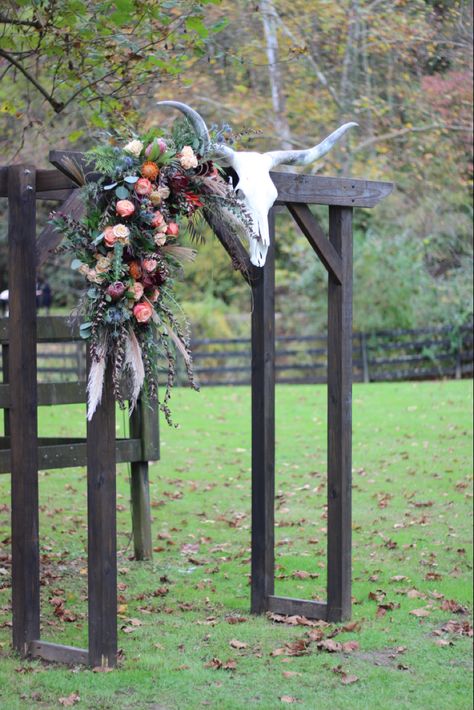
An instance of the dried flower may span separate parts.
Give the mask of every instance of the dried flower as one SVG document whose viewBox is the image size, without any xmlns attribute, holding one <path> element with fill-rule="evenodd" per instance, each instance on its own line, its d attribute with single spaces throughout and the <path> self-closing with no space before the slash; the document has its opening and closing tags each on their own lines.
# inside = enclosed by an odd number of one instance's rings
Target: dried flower
<svg viewBox="0 0 474 710">
<path fill-rule="evenodd" d="M 140 278 L 142 274 L 142 270 L 138 262 L 134 261 L 131 261 L 129 265 L 129 272 L 132 278 L 134 279 L 138 279 Z"/>
<path fill-rule="evenodd" d="M 148 297 L 148 300 L 154 303 L 158 300 L 160 293 L 159 289 L 156 288 L 155 287 Z"/>
<path fill-rule="evenodd" d="M 157 211 L 156 213 L 155 211 L 153 218 L 151 222 L 151 226 L 156 228 L 157 227 L 161 226 L 164 222 L 164 218 L 161 212 Z"/>
<path fill-rule="evenodd" d="M 159 173 L 159 169 L 155 162 L 150 161 L 146 161 L 141 168 L 141 175 L 146 178 L 152 181 L 156 180 Z"/>
<path fill-rule="evenodd" d="M 143 149 L 143 143 L 137 139 L 131 141 L 123 148 L 124 152 L 127 152 L 135 157 L 139 157 Z"/>
<path fill-rule="evenodd" d="M 96 255 L 97 262 L 95 268 L 98 274 L 106 273 L 110 269 L 111 265 L 111 259 L 106 256 Z"/>
</svg>

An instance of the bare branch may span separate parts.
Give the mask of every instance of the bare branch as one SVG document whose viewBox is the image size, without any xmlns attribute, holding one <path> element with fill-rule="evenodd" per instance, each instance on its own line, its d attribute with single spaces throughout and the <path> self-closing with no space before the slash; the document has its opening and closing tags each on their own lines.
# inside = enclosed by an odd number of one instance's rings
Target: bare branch
<svg viewBox="0 0 474 710">
<path fill-rule="evenodd" d="M 64 104 L 55 100 L 53 96 L 49 94 L 45 88 L 41 85 L 29 71 L 12 56 L 0 48 L 0 56 L 7 60 L 12 65 L 16 67 L 25 77 L 28 81 L 34 85 L 37 90 L 41 93 L 46 100 L 52 107 L 56 113 L 60 113 L 64 108 Z"/>
</svg>

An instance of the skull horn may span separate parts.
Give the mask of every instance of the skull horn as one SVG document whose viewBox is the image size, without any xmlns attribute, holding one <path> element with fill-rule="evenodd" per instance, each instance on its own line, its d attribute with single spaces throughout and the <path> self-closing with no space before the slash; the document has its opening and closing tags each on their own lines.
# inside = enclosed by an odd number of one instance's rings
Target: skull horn
<svg viewBox="0 0 474 710">
<path fill-rule="evenodd" d="M 189 121 L 199 139 L 200 139 L 203 153 L 207 153 L 209 150 L 211 142 L 207 126 L 203 118 L 193 109 L 189 106 L 183 103 L 175 101 L 161 101 L 156 103 L 158 105 L 165 106 L 169 106 L 177 109 L 183 113 Z"/>
<path fill-rule="evenodd" d="M 279 165 L 307 165 L 317 160 L 327 153 L 349 128 L 359 125 L 353 121 L 342 125 L 319 144 L 310 149 L 302 150 L 274 151 L 268 152 L 264 155 L 271 157 L 271 169 Z"/>
</svg>

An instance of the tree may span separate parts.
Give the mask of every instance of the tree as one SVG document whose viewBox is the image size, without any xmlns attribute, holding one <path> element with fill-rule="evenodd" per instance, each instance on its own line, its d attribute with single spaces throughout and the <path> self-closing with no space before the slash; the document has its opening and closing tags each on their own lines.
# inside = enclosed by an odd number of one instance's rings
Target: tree
<svg viewBox="0 0 474 710">
<path fill-rule="evenodd" d="M 11 117 L 9 142 L 13 128 L 35 125 L 61 115 L 63 124 L 72 118 L 76 129 L 81 128 L 80 124 L 98 127 L 106 126 L 110 116 L 126 116 L 136 111 L 154 86 L 160 82 L 174 80 L 189 64 L 192 58 L 203 53 L 208 34 L 219 29 L 220 25 L 206 26 L 204 13 L 207 5 L 218 4 L 220 0 L 161 0 L 150 2 L 135 0 L 7 0 L 0 11 L 0 73 L 2 80 L 1 106 L 4 114 Z M 74 129 L 73 139 L 80 135 Z"/>
</svg>

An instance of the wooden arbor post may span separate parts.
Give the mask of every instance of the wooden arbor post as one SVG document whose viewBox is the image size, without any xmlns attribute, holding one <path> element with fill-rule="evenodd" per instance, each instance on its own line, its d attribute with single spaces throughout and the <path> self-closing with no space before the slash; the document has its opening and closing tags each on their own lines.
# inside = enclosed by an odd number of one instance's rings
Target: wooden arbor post
<svg viewBox="0 0 474 710">
<path fill-rule="evenodd" d="M 373 207 L 393 190 L 393 184 L 343 178 L 331 178 L 280 173 L 272 173 L 279 195 L 276 205 L 285 205 L 328 272 L 328 393 L 327 494 L 328 498 L 327 543 L 327 602 L 275 596 L 274 591 L 274 500 L 275 478 L 275 415 L 274 250 L 270 248 L 264 269 L 257 269 L 251 265 L 245 252 L 227 232 L 225 225 L 212 215 L 206 215 L 209 223 L 235 263 L 244 264 L 242 273 L 252 288 L 252 514 L 251 608 L 254 613 L 273 612 L 336 621 L 349 618 L 351 613 L 351 522 L 352 350 L 352 217 L 353 207 Z M 309 208 L 308 204 L 320 204 L 329 206 L 329 234 L 328 238 Z M 272 241 L 274 245 L 275 220 L 273 210 L 269 217 Z"/>
<path fill-rule="evenodd" d="M 0 323 L 0 338 L 2 345 L 4 381 L 0 386 L 0 405 L 5 411 L 5 434 L 0 443 L 0 474 L 11 472 L 12 522 L 12 632 L 14 648 L 22 654 L 65 663 L 82 663 L 94 666 L 115 666 L 117 657 L 116 513 L 115 490 L 116 463 L 126 461 L 132 463 L 132 494 L 135 548 L 138 560 L 151 556 L 150 514 L 147 485 L 148 460 L 159 458 L 157 414 L 140 404 L 134 417 L 129 438 L 115 439 L 115 407 L 110 372 L 106 372 L 106 382 L 102 401 L 88 426 L 87 439 L 37 437 L 37 405 L 85 403 L 85 383 L 36 383 L 36 342 L 77 340 L 63 319 L 36 319 L 36 268 L 53 246 L 46 230 L 42 239 L 36 240 L 36 199 L 60 199 L 66 197 L 74 185 L 57 171 L 36 170 L 33 166 L 21 165 L 0 168 L 0 195 L 9 199 L 9 287 L 10 317 Z M 84 649 L 43 641 L 40 636 L 40 582 L 38 468 L 59 468 L 86 465 L 88 480 L 88 575 L 89 649 Z M 139 495 L 133 496 L 134 487 Z"/>
</svg>

